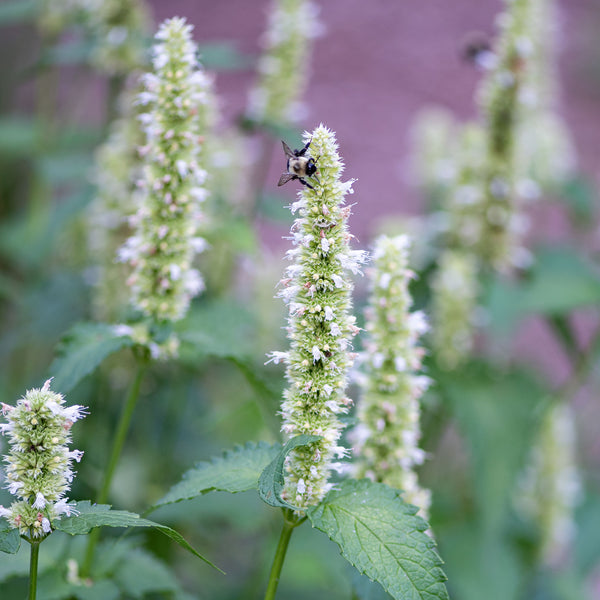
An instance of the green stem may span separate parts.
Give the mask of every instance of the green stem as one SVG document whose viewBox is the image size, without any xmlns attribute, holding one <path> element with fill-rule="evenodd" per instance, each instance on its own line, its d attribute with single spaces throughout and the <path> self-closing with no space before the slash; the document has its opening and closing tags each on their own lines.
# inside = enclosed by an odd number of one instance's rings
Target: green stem
<svg viewBox="0 0 600 600">
<path fill-rule="evenodd" d="M 283 514 L 284 518 L 284 522 L 276 552 L 273 561 L 269 578 L 268 586 L 265 595 L 264 600 L 274 600 L 280 577 L 281 571 L 286 554 L 291 535 L 294 529 L 305 521 L 307 517 L 298 518 L 294 516 L 293 511 L 284 508 Z"/>
<path fill-rule="evenodd" d="M 36 596 L 37 588 L 37 580 L 38 568 L 39 550 L 40 542 L 30 541 L 31 548 L 30 555 L 30 566 L 29 587 L 29 591 L 28 600 L 35 600 Z"/>
<path fill-rule="evenodd" d="M 115 435 L 111 452 L 100 491 L 97 498 L 97 504 L 103 504 L 107 501 L 112 481 L 124 444 L 139 394 L 141 382 L 146 368 L 146 364 L 140 364 L 135 377 L 130 387 L 128 395 L 123 408 Z M 95 549 L 99 539 L 100 529 L 96 528 L 89 534 L 85 557 L 82 568 L 82 576 L 89 576 L 90 571 Z"/>
</svg>

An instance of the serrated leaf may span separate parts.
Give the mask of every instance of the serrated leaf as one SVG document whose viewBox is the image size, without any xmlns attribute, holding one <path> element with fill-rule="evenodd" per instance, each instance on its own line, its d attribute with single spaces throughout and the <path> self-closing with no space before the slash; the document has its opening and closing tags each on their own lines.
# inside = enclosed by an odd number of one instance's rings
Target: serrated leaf
<svg viewBox="0 0 600 600">
<path fill-rule="evenodd" d="M 295 448 L 308 445 L 321 439 L 321 436 L 309 435 L 299 435 L 289 440 L 272 461 L 263 471 L 260 476 L 258 489 L 261 499 L 268 504 L 275 507 L 289 508 L 294 510 L 297 508 L 284 501 L 281 497 L 284 485 L 284 462 L 289 453 Z"/>
<path fill-rule="evenodd" d="M 435 550 L 435 543 L 425 532 L 428 526 L 426 522 L 415 514 L 417 509 L 401 499 L 400 492 L 382 484 L 364 480 L 344 480 L 335 491 L 330 492 L 320 504 L 307 510 L 307 515 L 313 526 L 327 534 L 339 547 L 342 554 L 356 569 L 378 583 L 396 600 L 432 600 L 449 599 L 444 582 L 446 578 L 441 568 L 442 561 Z"/>
<path fill-rule="evenodd" d="M 0 551 L 9 554 L 14 554 L 19 551 L 21 539 L 17 529 L 11 528 L 7 525 L 1 523 L 0 528 Z"/>
<path fill-rule="evenodd" d="M 111 354 L 125 347 L 130 347 L 135 344 L 130 337 L 116 334 L 114 326 L 102 323 L 81 323 L 76 325 L 65 334 L 58 349 L 58 355 L 50 367 L 50 374 L 54 377 L 53 388 L 63 393 L 69 392 L 86 376 L 92 372 Z"/>
<path fill-rule="evenodd" d="M 56 529 L 72 535 L 80 535 L 89 533 L 93 528 L 101 526 L 116 527 L 147 527 L 156 529 L 211 566 L 222 572 L 218 567 L 201 555 L 176 531 L 164 525 L 142 518 L 137 514 L 126 511 L 114 510 L 108 505 L 102 505 L 92 504 L 88 501 L 76 503 L 75 508 L 78 514 L 56 521 L 54 525 Z"/>
<path fill-rule="evenodd" d="M 265 442 L 258 443 L 248 443 L 243 447 L 238 447 L 231 451 L 227 451 L 220 457 L 213 457 L 210 462 L 202 462 L 184 474 L 182 481 L 177 484 L 160 500 L 155 505 L 153 509 L 169 504 L 197 497 L 212 491 L 223 491 L 233 493 L 246 491 L 257 488 L 259 478 L 264 469 L 277 454 L 282 446 L 278 444 L 270 445 Z"/>
</svg>

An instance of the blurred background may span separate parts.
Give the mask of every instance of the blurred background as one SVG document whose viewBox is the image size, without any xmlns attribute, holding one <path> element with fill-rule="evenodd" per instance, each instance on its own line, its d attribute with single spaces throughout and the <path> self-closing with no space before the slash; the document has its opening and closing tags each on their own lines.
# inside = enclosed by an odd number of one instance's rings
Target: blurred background
<svg viewBox="0 0 600 600">
<path fill-rule="evenodd" d="M 502 2 L 462 0 L 413 3 L 347 0 L 320 2 L 318 35 L 307 58 L 308 78 L 296 125 L 274 123 L 262 129 L 247 121 L 246 113 L 271 3 L 267 0 L 147 2 L 149 20 L 142 44 L 146 49 L 159 22 L 176 15 L 188 18 L 206 70 L 214 74 L 220 117 L 216 131 L 235 148 L 228 160 L 245 176 L 257 199 L 254 209 L 224 219 L 199 267 L 207 277 L 207 293 L 197 300 L 184 328 L 207 333 L 194 345 L 182 348 L 179 361 L 157 363 L 143 385 L 142 396 L 110 499 L 115 506 L 140 512 L 163 495 L 192 464 L 250 440 L 279 441 L 278 406 L 284 384 L 282 369 L 263 365 L 265 351 L 285 348 L 283 302 L 272 298 L 281 273 L 291 218 L 285 206 L 295 198 L 296 183 L 277 189 L 277 179 L 286 166 L 279 139 L 299 148 L 301 132 L 323 123 L 336 132 L 348 178 L 355 178 L 351 226 L 356 248 L 367 248 L 380 230 L 421 230 L 418 219 L 432 208 L 414 169 L 415 123 L 420 111 L 434 105 L 451 111 L 460 121 L 477 118 L 476 90 L 483 73 L 463 57 L 466 40 L 474 31 L 492 39 Z M 585 355 L 599 325 L 597 192 L 600 181 L 600 1 L 564 0 L 557 3 L 557 110 L 571 134 L 578 165 L 572 175 L 533 208 L 528 244 L 547 249 L 568 247 L 588 261 L 585 281 L 566 279 L 570 266 L 549 272 L 539 296 L 565 295 L 567 300 L 543 314 L 514 315 L 514 298 L 504 294 L 502 308 L 488 306 L 493 324 L 473 363 L 453 374 L 443 373 L 424 402 L 423 445 L 431 457 L 422 470 L 424 485 L 433 489 L 432 525 L 446 565 L 452 599 L 576 600 L 600 598 L 600 458 L 597 354 Z M 88 211 L 98 193 L 93 179 L 98 147 L 106 139 L 127 73 L 99 68 L 93 57 L 98 41 L 78 23 L 59 31 L 39 27 L 39 2 L 0 0 L 0 399 L 8 404 L 55 372 L 51 366 L 66 332 L 80 321 L 122 319 L 96 306 Z M 115 564 L 109 572 L 121 585 L 120 598 L 260 598 L 279 530 L 279 516 L 264 508 L 252 492 L 238 496 L 215 494 L 163 509 L 151 517 L 177 528 L 203 553 L 229 573 L 225 579 L 152 534 L 125 543 L 143 543 L 145 550 L 127 550 L 138 567 L 161 575 L 154 589 L 131 590 Z M 574 407 L 575 445 L 582 490 L 573 516 L 576 534 L 551 565 L 538 563 L 539 532 L 512 506 L 516 472 L 522 470 L 544 399 L 559 390 Z M 75 433 L 76 447 L 85 451 L 73 498 L 94 498 L 109 441 L 134 365 L 125 350 L 112 356 L 68 393 L 68 402 L 89 405 L 91 414 Z M 284 571 L 279 597 L 378 600 L 386 595 L 354 577 L 331 544 L 306 527 L 296 533 Z M 18 598 L 23 585 L 23 556 L 13 563 L 0 556 L 0 574 L 10 598 Z M 45 569 L 60 568 L 58 557 L 77 554 L 80 542 L 55 536 L 47 542 Z M 569 325 L 573 354 L 566 353 L 549 322 Z M 427 305 L 426 276 L 415 288 L 416 305 Z M 365 285 L 358 280 L 355 302 L 359 313 L 365 300 Z M 62 598 L 44 579 L 40 598 Z M 585 372 L 573 382 L 579 356 L 585 356 Z"/>
</svg>

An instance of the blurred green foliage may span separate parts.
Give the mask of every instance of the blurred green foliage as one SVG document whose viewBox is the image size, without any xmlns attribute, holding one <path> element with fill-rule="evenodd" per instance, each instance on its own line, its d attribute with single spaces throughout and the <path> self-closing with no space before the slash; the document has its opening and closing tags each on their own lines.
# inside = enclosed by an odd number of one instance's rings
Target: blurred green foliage
<svg viewBox="0 0 600 600">
<path fill-rule="evenodd" d="M 8 34 L 0 44 L 4 59 L 0 78 L 17 86 L 3 99 L 0 130 L 0 398 L 11 405 L 28 388 L 40 385 L 48 374 L 55 376 L 54 389 L 68 394 L 69 403 L 88 406 L 90 414 L 74 431 L 75 446 L 85 451 L 71 497 L 94 498 L 124 397 L 135 370 L 130 338 L 116 336 L 108 324 L 92 323 L 86 210 L 95 193 L 90 181 L 95 149 L 106 133 L 107 122 L 81 109 L 77 92 L 82 83 L 68 84 L 69 100 L 49 112 L 41 96 L 53 97 L 58 91 L 50 76 L 62 67 L 74 68 L 86 85 L 98 85 L 98 79 L 86 66 L 90 42 L 83 37 L 23 54 L 4 52 L 17 35 L 35 48 L 40 44 L 31 23 L 38 3 L 22 0 L 0 4 L 0 24 Z M 431 524 L 449 579 L 448 585 L 454 600 L 581 600 L 600 557 L 600 483 L 597 455 L 588 460 L 573 552 L 553 570 L 545 570 L 537 563 L 538 530 L 514 511 L 515 486 L 545 409 L 557 399 L 551 383 L 518 355 L 499 359 L 493 352 L 496 344 L 506 346 L 531 317 L 545 319 L 549 331 L 559 331 L 567 370 L 575 368 L 582 345 L 569 323 L 581 308 L 593 309 L 596 319 L 600 298 L 599 268 L 577 238 L 571 246 L 539 247 L 531 270 L 514 279 L 497 277 L 486 282 L 487 338 L 480 355 L 456 372 L 444 372 L 430 355 L 429 374 L 436 382 L 424 403 L 424 441 L 431 458 L 421 471 L 423 484 L 433 491 Z M 194 465 L 246 441 L 279 442 L 278 408 L 284 384 L 282 369 L 263 365 L 265 351 L 283 347 L 283 308 L 273 309 L 247 280 L 236 281 L 239 257 L 259 265 L 267 259 L 260 252 L 253 220 L 248 215 L 226 214 L 210 241 L 219 252 L 207 260 L 219 265 L 211 276 L 217 284 L 196 300 L 188 316 L 175 327 L 182 343 L 179 360 L 154 364 L 143 385 L 133 424 L 110 496 L 116 508 L 141 512 L 158 501 Z M 39 600 L 75 597 L 80 599 L 153 598 L 229 600 L 261 597 L 279 531 L 279 513 L 268 509 L 253 491 L 233 495 L 217 493 L 161 507 L 151 517 L 182 532 L 191 544 L 228 573 L 221 575 L 154 532 L 106 536 L 94 567 L 103 575 L 97 588 L 65 583 L 68 558 L 82 556 L 84 540 L 56 532 L 43 544 Z M 279 596 L 286 599 L 381 600 L 385 596 L 380 587 L 351 573 L 334 543 L 306 525 L 295 534 L 284 569 Z M 596 216 L 596 194 L 589 181 L 582 177 L 569 181 L 557 195 L 568 208 L 576 234 L 584 234 Z M 3 600 L 24 597 L 28 557 L 23 548 L 15 555 L 0 554 L 0 583 Z M 201 46 L 200 53 L 209 69 L 246 69 L 252 62 L 229 42 Z M 277 194 L 260 193 L 257 210 L 262 219 L 287 220 Z M 428 301 L 426 264 L 414 288 L 420 306 Z M 264 135 L 299 139 L 298 133 L 267 123 Z M 23 110 L 10 103 L 18 87 L 31 84 Z M 594 343 L 588 371 L 597 363 Z M 0 490 L 0 502 L 10 502 L 6 490 Z M 530 348 L 529 353 L 543 353 L 545 348 Z"/>
</svg>

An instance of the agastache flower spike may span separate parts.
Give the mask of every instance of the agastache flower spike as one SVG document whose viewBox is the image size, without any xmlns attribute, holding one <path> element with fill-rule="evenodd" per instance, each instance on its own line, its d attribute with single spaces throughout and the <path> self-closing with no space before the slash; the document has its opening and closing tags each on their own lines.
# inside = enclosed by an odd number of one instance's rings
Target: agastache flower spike
<svg viewBox="0 0 600 600">
<path fill-rule="evenodd" d="M 141 187 L 143 198 L 137 214 L 131 219 L 136 231 L 120 250 L 120 259 L 133 266 L 133 273 L 128 281 L 132 295 L 132 303 L 146 315 L 158 321 L 174 321 L 183 317 L 193 296 L 202 291 L 204 284 L 199 272 L 192 268 L 193 257 L 206 245 L 198 235 L 198 224 L 202 219 L 200 204 L 208 195 L 203 185 L 207 174 L 200 166 L 200 152 L 203 132 L 200 127 L 199 106 L 207 101 L 210 80 L 196 62 L 196 47 L 191 38 L 192 27 L 183 19 L 174 18 L 164 22 L 159 29 L 153 51 L 154 71 L 143 76 L 145 91 L 138 96 L 138 101 L 148 109 L 140 117 L 146 136 L 146 145 L 139 150 L 145 158 Z"/>
<path fill-rule="evenodd" d="M 311 134 L 305 133 L 305 142 L 312 138 L 310 149 L 313 156 L 318 157 L 319 181 L 312 190 L 306 187 L 299 192 L 299 200 L 292 205 L 292 211 L 298 211 L 298 217 L 292 227 L 294 248 L 287 253 L 293 262 L 284 275 L 279 293 L 289 307 L 287 333 L 292 345 L 288 353 L 273 353 L 272 358 L 287 363 L 286 377 L 289 383 L 282 406 L 283 424 L 282 429 L 288 438 L 303 434 L 319 435 L 323 439 L 307 447 L 296 449 L 288 458 L 286 465 L 287 474 L 283 498 L 300 509 L 317 504 L 332 486 L 328 481 L 330 472 L 336 465 L 332 460 L 346 456 L 347 450 L 338 444 L 343 427 L 338 415 L 348 412 L 352 401 L 346 397 L 347 372 L 353 361 L 353 355 L 350 351 L 350 340 L 358 331 L 354 317 L 350 315 L 352 283 L 348 272 L 357 272 L 368 257 L 364 251 L 351 250 L 349 246 L 350 235 L 347 228 L 348 207 L 344 207 L 345 195 L 351 192 L 351 182 L 340 182 L 343 164 L 338 152 L 334 133 L 321 124 Z M 319 226 L 326 220 L 329 225 L 325 233 L 329 246 L 324 250 Z"/>
<path fill-rule="evenodd" d="M 474 256 L 466 251 L 454 250 L 445 250 L 438 260 L 438 268 L 431 283 L 433 293 L 432 300 L 432 343 L 441 367 L 448 370 L 456 368 L 468 357 L 473 346 L 474 318 L 476 311 L 479 288 L 477 280 L 477 262 Z"/>
<path fill-rule="evenodd" d="M 536 523 L 540 534 L 540 561 L 550 567 L 563 564 L 570 551 L 576 531 L 574 512 L 581 498 L 582 484 L 576 457 L 576 433 L 573 413 L 568 405 L 558 404 L 551 407 L 544 416 L 527 465 L 520 478 L 515 504 L 525 518 Z"/>
<path fill-rule="evenodd" d="M 414 468 L 423 462 L 426 454 L 417 446 L 420 435 L 420 398 L 429 385 L 429 379 L 420 372 L 424 350 L 419 344 L 419 338 L 429 329 L 424 315 L 421 311 L 409 312 L 412 302 L 408 286 L 414 274 L 408 267 L 410 240 L 406 235 L 393 237 L 381 236 L 375 241 L 372 265 L 368 272 L 371 292 L 366 314 L 366 332 L 365 350 L 361 358 L 364 366 L 363 391 L 358 408 L 358 424 L 350 435 L 358 458 L 355 470 L 356 477 L 367 477 L 404 491 L 404 499 L 420 508 L 422 514 L 426 516 L 430 503 L 430 492 L 419 486 Z"/>
<path fill-rule="evenodd" d="M 482 84 L 480 94 L 488 141 L 483 182 L 485 199 L 482 208 L 484 227 L 480 241 L 479 253 L 484 264 L 501 271 L 512 263 L 517 240 L 518 226 L 515 222 L 516 203 L 515 182 L 515 141 L 524 105 L 523 90 L 527 72 L 527 63 L 532 59 L 533 47 L 532 36 L 535 30 L 533 0 L 505 0 L 506 10 L 500 17 L 500 32 L 495 51 L 498 58 Z"/>
<path fill-rule="evenodd" d="M 321 34 L 321 27 L 317 19 L 318 7 L 310 0 L 273 0 L 273 7 L 270 13 L 269 25 L 264 37 L 264 52 L 258 63 L 259 81 L 250 94 L 248 113 L 251 118 L 258 121 L 266 120 L 285 123 L 296 122 L 302 118 L 303 112 L 299 99 L 306 85 L 311 39 Z"/>
<path fill-rule="evenodd" d="M 18 528 L 20 534 L 30 539 L 43 538 L 52 531 L 52 523 L 63 515 L 70 515 L 74 510 L 65 497 L 74 476 L 72 461 L 80 462 L 83 453 L 78 450 L 69 451 L 68 445 L 71 441 L 70 427 L 85 414 L 84 407 L 77 405 L 65 407 L 63 396 L 50 390 L 50 379 L 39 389 L 31 389 L 18 401 L 16 406 L 2 405 L 2 413 L 7 421 L 0 428 L 0 432 L 8 437 L 10 450 L 4 457 L 6 479 L 3 486 L 19 499 L 7 508 L 0 506 L 0 516 L 6 519 L 12 528 Z"/>
</svg>

